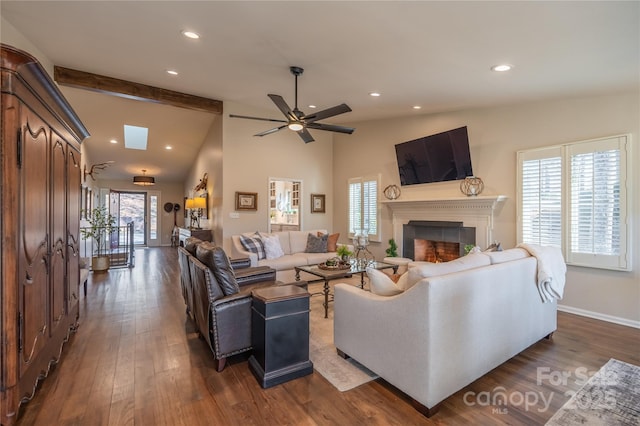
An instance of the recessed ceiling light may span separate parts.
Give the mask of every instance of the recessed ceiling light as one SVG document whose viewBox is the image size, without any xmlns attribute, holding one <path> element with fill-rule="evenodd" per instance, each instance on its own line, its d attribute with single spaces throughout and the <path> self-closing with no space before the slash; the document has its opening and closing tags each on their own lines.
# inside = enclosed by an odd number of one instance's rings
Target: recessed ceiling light
<svg viewBox="0 0 640 426">
<path fill-rule="evenodd" d="M 370 92 L 369 95 L 373 97 L 377 97 L 381 96 L 381 94 L 377 92 Z"/>
<path fill-rule="evenodd" d="M 313 109 L 317 108 L 317 106 L 312 104 L 313 105 L 308 105 L 308 107 Z"/>
<path fill-rule="evenodd" d="M 174 75 L 174 76 L 178 75 L 178 72 L 174 70 L 167 70 L 167 72 L 166 70 L 167 74 Z"/>
<path fill-rule="evenodd" d="M 168 145 L 164 148 L 167 150 L 172 150 L 172 146 Z"/>
<path fill-rule="evenodd" d="M 116 144 L 119 142 L 115 139 L 111 139 L 110 142 L 112 144 Z"/>
<path fill-rule="evenodd" d="M 508 71 L 512 69 L 512 66 L 507 64 L 502 64 L 491 67 L 492 72 L 493 71 L 502 72 Z"/>
<path fill-rule="evenodd" d="M 200 35 L 192 31 L 184 30 L 182 31 L 182 35 L 188 38 L 193 39 L 199 39 L 200 37 Z"/>
<path fill-rule="evenodd" d="M 416 110 L 422 109 L 421 108 L 421 106 L 417 105 L 414 105 L 412 108 Z"/>
</svg>

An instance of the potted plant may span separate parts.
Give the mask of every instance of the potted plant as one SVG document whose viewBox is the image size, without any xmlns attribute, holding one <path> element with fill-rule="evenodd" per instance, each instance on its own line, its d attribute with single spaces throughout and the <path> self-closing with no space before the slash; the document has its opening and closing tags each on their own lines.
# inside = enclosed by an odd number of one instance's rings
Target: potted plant
<svg viewBox="0 0 640 426">
<path fill-rule="evenodd" d="M 398 257 L 397 249 L 397 245 L 394 239 L 392 237 L 388 242 L 390 247 L 386 249 L 386 253 L 388 257 Z"/>
<path fill-rule="evenodd" d="M 349 257 L 353 255 L 353 252 L 345 245 L 341 245 L 337 247 L 336 254 L 344 261 L 348 261 Z"/>
<path fill-rule="evenodd" d="M 100 206 L 93 209 L 87 217 L 87 220 L 90 226 L 81 228 L 81 233 L 84 239 L 91 238 L 93 242 L 92 261 L 92 270 L 95 272 L 107 271 L 110 266 L 110 257 L 107 249 L 110 235 L 115 225 L 116 218 L 108 213 L 105 206 Z"/>
</svg>

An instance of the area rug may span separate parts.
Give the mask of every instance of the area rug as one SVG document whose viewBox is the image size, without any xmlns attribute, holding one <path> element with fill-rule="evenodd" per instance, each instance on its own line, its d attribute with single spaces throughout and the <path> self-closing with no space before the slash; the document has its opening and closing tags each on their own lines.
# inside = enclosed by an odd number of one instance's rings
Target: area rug
<svg viewBox="0 0 640 426">
<path fill-rule="evenodd" d="M 589 425 L 640 425 L 640 367 L 617 360 L 611 358 L 598 372 L 591 377 L 579 391 L 574 394 L 546 424 L 552 426 Z"/>
<path fill-rule="evenodd" d="M 329 304 L 328 318 L 324 318 L 324 309 L 323 304 L 324 296 L 318 294 L 312 296 L 310 304 L 311 309 L 310 316 L 310 357 L 316 372 L 320 374 L 339 390 L 343 392 L 354 388 L 379 377 L 353 359 L 344 359 L 337 354 L 333 341 L 333 302 Z M 313 284 L 309 286 L 309 293 L 320 292 L 323 284 Z"/>
</svg>

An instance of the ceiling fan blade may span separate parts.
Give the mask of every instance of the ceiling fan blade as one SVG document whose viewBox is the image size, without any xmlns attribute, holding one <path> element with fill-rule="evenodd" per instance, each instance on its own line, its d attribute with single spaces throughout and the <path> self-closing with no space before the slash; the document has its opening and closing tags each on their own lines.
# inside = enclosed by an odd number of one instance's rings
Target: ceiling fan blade
<svg viewBox="0 0 640 426">
<path fill-rule="evenodd" d="M 298 134 L 305 143 L 313 142 L 315 140 L 307 130 L 306 128 L 303 129 L 297 132 Z"/>
<path fill-rule="evenodd" d="M 309 129 L 322 130 L 343 133 L 348 134 L 352 134 L 355 129 L 353 128 L 347 127 L 328 124 L 318 123 L 310 123 L 306 125 Z"/>
<path fill-rule="evenodd" d="M 352 111 L 350 107 L 343 103 L 343 104 L 336 106 L 320 111 L 307 115 L 303 119 L 308 123 L 310 123 L 344 113 Z"/>
<path fill-rule="evenodd" d="M 289 121 L 293 121 L 297 120 L 297 118 L 290 108 L 286 102 L 281 96 L 273 94 L 268 94 L 268 96 L 280 110 L 285 116 Z"/>
<path fill-rule="evenodd" d="M 276 122 L 284 123 L 288 122 L 286 120 L 276 119 L 264 118 L 240 115 L 230 114 L 229 117 L 233 118 L 237 118 L 248 119 L 265 121 Z"/>
<path fill-rule="evenodd" d="M 287 125 L 286 124 L 281 126 L 264 131 L 254 135 L 255 136 L 260 136 L 260 137 L 268 135 L 274 133 L 283 129 L 287 127 Z"/>
</svg>

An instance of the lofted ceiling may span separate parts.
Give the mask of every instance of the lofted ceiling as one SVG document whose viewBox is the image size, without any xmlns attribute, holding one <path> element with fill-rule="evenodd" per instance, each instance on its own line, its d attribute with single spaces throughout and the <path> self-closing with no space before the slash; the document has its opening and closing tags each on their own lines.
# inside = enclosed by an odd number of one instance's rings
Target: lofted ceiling
<svg viewBox="0 0 640 426">
<path fill-rule="evenodd" d="M 283 118 L 266 94 L 280 94 L 293 107 L 293 79 L 288 66 L 297 65 L 306 70 L 299 80 L 299 107 L 306 113 L 311 103 L 322 109 L 346 102 L 354 111 L 329 119 L 326 123 L 355 125 L 361 121 L 549 99 L 638 90 L 640 71 L 640 2 L 532 2 L 326 1 L 83 1 L 1 1 L 1 16 L 42 51 L 55 65 L 218 100 L 264 111 L 264 117 Z M 115 97 L 65 86 L 61 89 L 92 135 L 84 147 L 93 162 L 113 160 L 117 163 L 101 172 L 100 178 L 129 179 L 144 168 L 160 182 L 182 182 L 213 120 L 222 118 L 209 113 Z M 109 143 L 110 138 L 122 140 L 123 123 L 149 127 L 149 150 L 134 152 Z M 514 66 L 506 73 L 493 72 L 489 68 L 505 62 Z M 184 29 L 200 33 L 200 40 L 189 40 L 180 34 Z M 167 69 L 177 70 L 178 76 L 166 74 Z M 373 91 L 382 93 L 379 98 L 368 96 Z M 259 143 L 270 143 L 268 135 Z"/>
</svg>

